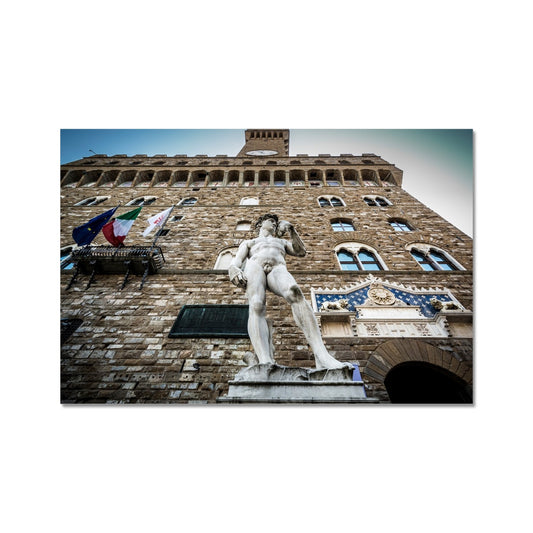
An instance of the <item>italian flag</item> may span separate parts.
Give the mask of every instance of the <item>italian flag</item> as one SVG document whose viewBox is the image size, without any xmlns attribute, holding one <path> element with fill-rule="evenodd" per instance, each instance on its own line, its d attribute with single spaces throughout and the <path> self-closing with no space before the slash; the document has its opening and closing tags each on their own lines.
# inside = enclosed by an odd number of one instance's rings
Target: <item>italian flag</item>
<svg viewBox="0 0 533 533">
<path fill-rule="evenodd" d="M 112 245 L 117 247 L 123 244 L 124 241 L 135 220 L 139 214 L 142 208 L 140 206 L 134 210 L 121 215 L 111 220 L 110 222 L 103 226 L 102 231 L 105 237 Z"/>
</svg>

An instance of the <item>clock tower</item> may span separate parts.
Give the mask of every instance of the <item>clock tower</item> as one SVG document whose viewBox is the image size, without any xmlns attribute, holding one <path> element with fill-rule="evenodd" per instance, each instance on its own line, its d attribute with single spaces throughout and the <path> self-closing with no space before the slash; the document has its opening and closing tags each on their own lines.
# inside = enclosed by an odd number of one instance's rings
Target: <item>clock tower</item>
<svg viewBox="0 0 533 533">
<path fill-rule="evenodd" d="M 245 131 L 245 144 L 236 157 L 247 156 L 261 157 L 264 156 L 289 156 L 289 130 L 283 130 L 275 129 L 271 130 L 265 129 L 250 129 Z"/>
</svg>

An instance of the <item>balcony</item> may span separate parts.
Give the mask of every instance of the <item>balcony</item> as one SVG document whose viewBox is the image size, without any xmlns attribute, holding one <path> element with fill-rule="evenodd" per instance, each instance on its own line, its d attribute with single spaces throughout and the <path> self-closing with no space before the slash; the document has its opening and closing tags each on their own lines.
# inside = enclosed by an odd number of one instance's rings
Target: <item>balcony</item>
<svg viewBox="0 0 533 533">
<path fill-rule="evenodd" d="M 91 276 L 86 288 L 90 286 L 96 274 L 125 274 L 121 289 L 126 285 L 128 278 L 131 274 L 142 275 L 141 290 L 148 275 L 157 273 L 162 267 L 165 261 L 161 248 L 157 246 L 125 246 L 118 248 L 110 246 L 88 246 L 72 251 L 72 260 L 76 266 L 76 270 L 67 288 L 69 289 L 79 274 L 86 274 Z"/>
</svg>

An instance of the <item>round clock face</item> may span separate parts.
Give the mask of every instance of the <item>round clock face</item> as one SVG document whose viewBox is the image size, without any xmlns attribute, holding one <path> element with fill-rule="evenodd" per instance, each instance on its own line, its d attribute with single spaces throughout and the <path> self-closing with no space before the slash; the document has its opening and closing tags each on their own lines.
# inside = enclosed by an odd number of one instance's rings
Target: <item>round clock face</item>
<svg viewBox="0 0 533 533">
<path fill-rule="evenodd" d="M 246 155 L 259 156 L 261 156 L 276 155 L 278 152 L 274 150 L 255 150 L 247 152 L 246 151 Z"/>
</svg>

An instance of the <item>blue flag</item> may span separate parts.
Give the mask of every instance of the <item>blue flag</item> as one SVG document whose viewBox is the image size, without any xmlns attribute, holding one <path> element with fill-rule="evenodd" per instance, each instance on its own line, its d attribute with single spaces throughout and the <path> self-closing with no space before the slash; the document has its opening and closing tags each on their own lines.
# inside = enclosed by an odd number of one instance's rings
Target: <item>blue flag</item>
<svg viewBox="0 0 533 533">
<path fill-rule="evenodd" d="M 114 208 L 95 217 L 86 223 L 73 229 L 72 235 L 74 239 L 79 246 L 89 245 L 113 215 L 117 208 Z"/>
</svg>

